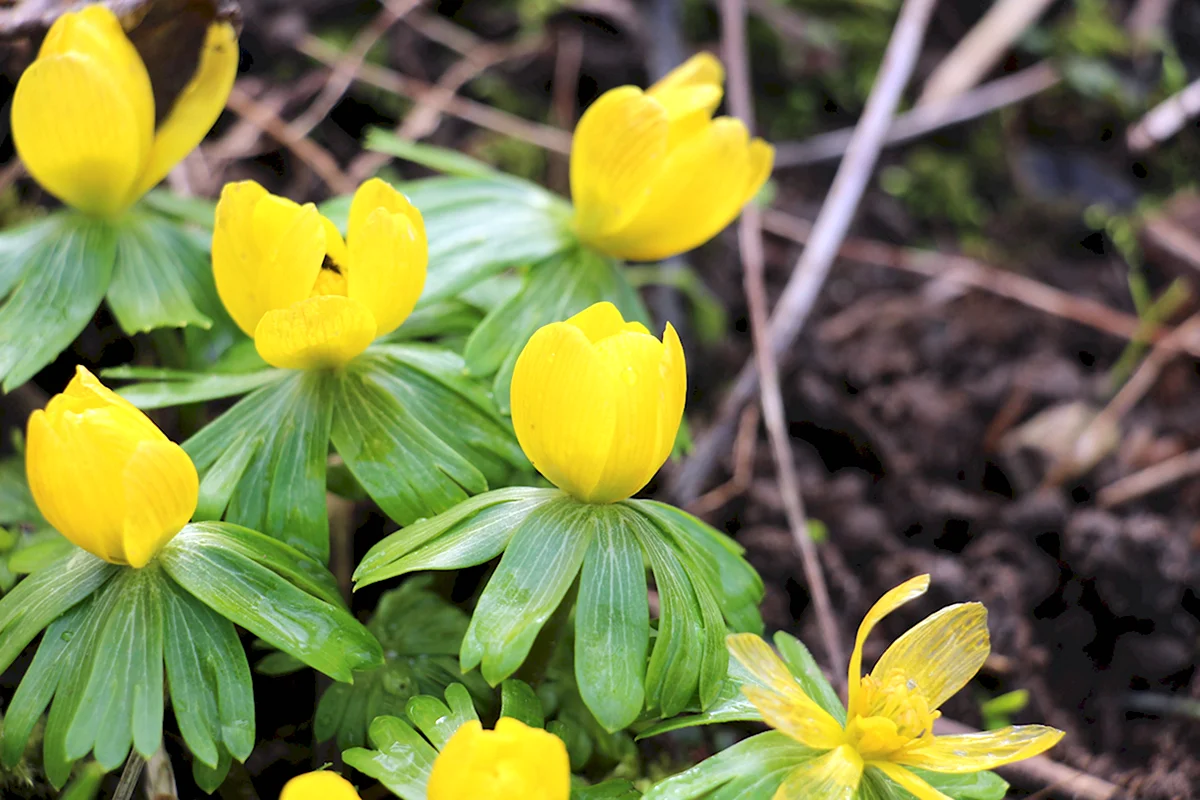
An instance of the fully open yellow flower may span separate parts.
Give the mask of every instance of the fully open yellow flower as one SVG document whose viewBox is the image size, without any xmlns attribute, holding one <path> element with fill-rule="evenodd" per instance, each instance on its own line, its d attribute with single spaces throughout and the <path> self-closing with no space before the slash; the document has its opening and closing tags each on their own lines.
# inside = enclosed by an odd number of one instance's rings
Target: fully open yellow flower
<svg viewBox="0 0 1200 800">
<path fill-rule="evenodd" d="M 574 226 L 581 240 L 603 253 L 629 260 L 659 260 L 695 248 L 725 228 L 764 184 L 773 166 L 774 149 L 759 138 L 751 140 L 742 121 L 729 117 L 711 118 L 722 98 L 723 68 L 717 59 L 704 52 L 684 63 L 646 91 L 627 85 L 606 92 L 586 110 L 575 130 L 570 163 L 570 184 L 575 211 Z"/>
<path fill-rule="evenodd" d="M 512 419 L 519 443 L 535 467 L 552 483 L 582 501 L 605 504 L 629 498 L 649 481 L 670 455 L 682 417 L 686 388 L 686 365 L 681 343 L 673 327 L 667 323 L 661 342 L 638 322 L 626 322 L 615 305 L 601 301 L 567 320 L 543 326 L 531 337 L 516 362 L 511 387 Z"/>
<path fill-rule="evenodd" d="M 284 787 L 278 800 L 360 800 L 360 796 L 352 784 L 336 773 L 325 770 L 321 770 L 303 774 L 290 779 Z"/>
<path fill-rule="evenodd" d="M 427 788 L 427 800 L 568 800 L 570 793 L 570 767 L 566 747 L 558 737 L 541 729 L 532 728 L 513 718 L 501 717 L 494 731 L 484 731 L 477 720 L 468 721 L 454 733 L 434 762 Z"/>
<path fill-rule="evenodd" d="M 159 181 L 204 138 L 224 107 L 236 75 L 239 56 L 235 31 L 228 22 L 218 21 L 209 26 L 196 72 L 157 126 L 155 100 L 146 66 L 115 15 L 104 5 L 90 5 L 77 12 L 63 14 L 52 25 L 33 64 L 21 75 L 12 104 L 12 132 L 16 148 L 29 173 L 50 193 L 83 212 L 105 217 L 119 215 Z"/>
<path fill-rule="evenodd" d="M 1040 725 L 1015 726 L 977 734 L 934 736 L 933 729 L 939 706 L 965 686 L 982 666 L 990 651 L 986 610 L 979 602 L 953 605 L 934 613 L 893 642 L 868 675 L 861 675 L 863 645 L 872 628 L 889 613 L 928 591 L 929 575 L 917 576 L 885 594 L 870 610 L 860 626 L 849 666 L 847 720 L 844 727 L 805 693 L 773 650 L 758 636 L 739 633 L 728 638 L 730 652 L 762 685 L 745 685 L 742 690 L 770 726 L 823 754 L 803 763 L 787 777 L 775 796 L 777 800 L 795 800 L 812 797 L 849 800 L 857 789 L 865 769 L 877 769 L 920 800 L 951 800 L 908 768 L 955 774 L 979 772 L 1038 755 L 1056 744 L 1064 736 L 1062 731 Z"/>
<path fill-rule="evenodd" d="M 251 337 L 264 360 L 277 367 L 295 369 L 338 367 L 353 359 L 375 339 L 396 329 L 411 313 L 424 286 L 428 254 L 423 218 L 404 196 L 382 180 L 372 178 L 356 191 L 350 209 L 348 234 L 345 242 L 334 224 L 318 212 L 313 204 L 302 205 L 271 194 L 252 180 L 224 186 L 217 208 L 213 244 L 213 270 L 218 294 L 235 322 Z"/>
<path fill-rule="evenodd" d="M 165 436 L 144 413 L 101 384 L 89 371 L 81 366 L 64 392 L 52 398 L 44 410 L 35 411 L 28 421 L 26 467 L 31 492 L 43 516 L 68 540 L 106 561 L 142 568 L 189 521 L 197 505 L 199 486 L 197 472 L 187 453 Z"/>
</svg>

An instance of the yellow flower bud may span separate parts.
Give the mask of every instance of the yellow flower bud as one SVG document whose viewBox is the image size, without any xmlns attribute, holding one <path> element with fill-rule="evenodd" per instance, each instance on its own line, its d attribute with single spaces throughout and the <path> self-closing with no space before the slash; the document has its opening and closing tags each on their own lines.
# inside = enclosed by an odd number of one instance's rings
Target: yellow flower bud
<svg viewBox="0 0 1200 800">
<path fill-rule="evenodd" d="M 360 800 L 360 796 L 351 783 L 336 773 L 325 770 L 306 773 L 292 778 L 284 787 L 278 800 Z"/>
<path fill-rule="evenodd" d="M 187 453 L 165 436 L 144 413 L 101 384 L 89 371 L 81 366 L 64 392 L 52 398 L 44 410 L 35 411 L 28 421 L 26 467 L 31 493 L 44 517 L 70 542 L 111 563 L 142 567 L 189 521 L 197 505 L 199 486 L 197 472 Z"/>
<path fill-rule="evenodd" d="M 358 355 L 378 336 L 393 332 L 411 313 L 424 286 L 428 254 L 423 218 L 404 196 L 380 179 L 371 179 L 358 188 L 350 207 L 348 235 L 345 242 L 334 224 L 318 212 L 313 204 L 300 205 L 270 193 L 253 181 L 226 184 L 217 205 L 213 245 L 213 272 L 218 293 L 234 321 L 254 339 L 258 352 L 270 365 L 292 369 L 338 368 Z"/>
<path fill-rule="evenodd" d="M 588 108 L 576 127 L 571 153 L 570 182 L 575 211 L 574 226 L 581 240 L 598 250 L 615 257 L 637 261 L 660 260 L 700 246 L 728 225 L 770 176 L 775 150 L 761 139 L 751 139 L 743 122 L 729 117 L 711 118 L 722 98 L 723 68 L 717 59 L 704 52 L 681 65 L 645 92 L 630 85 L 607 91 Z"/>
<path fill-rule="evenodd" d="M 667 323 L 662 342 L 638 322 L 626 322 L 612 303 L 600 302 L 565 321 L 542 326 L 530 339 L 516 362 L 511 387 L 512 419 L 519 443 L 535 467 L 550 481 L 583 502 L 608 503 L 626 499 L 644 487 L 670 455 L 681 422 L 686 392 L 686 365 L 681 343 L 673 327 Z"/>
<path fill-rule="evenodd" d="M 498 721 L 494 731 L 484 731 L 478 721 L 467 722 L 456 731 L 434 762 L 427 789 L 427 800 L 568 800 L 570 793 L 570 765 L 565 745 L 557 736 L 540 729 L 532 728 L 513 718 L 503 717 Z"/>
<path fill-rule="evenodd" d="M 111 10 L 101 5 L 90 5 L 77 12 L 65 13 L 53 23 L 33 64 L 21 76 L 13 98 L 11 127 L 16 149 L 31 175 L 50 193 L 83 212 L 107 217 L 119 215 L 159 181 L 203 139 L 223 109 L 236 76 L 239 53 L 234 28 L 225 21 L 214 22 L 208 29 L 196 72 L 156 127 L 156 109 L 150 78 L 141 57 Z"/>
</svg>

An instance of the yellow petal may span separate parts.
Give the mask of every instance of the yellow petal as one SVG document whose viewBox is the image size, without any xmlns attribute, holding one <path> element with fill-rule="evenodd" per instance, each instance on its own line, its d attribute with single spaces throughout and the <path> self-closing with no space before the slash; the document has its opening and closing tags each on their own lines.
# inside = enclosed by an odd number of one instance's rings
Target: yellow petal
<svg viewBox="0 0 1200 800">
<path fill-rule="evenodd" d="M 864 767 L 863 761 L 851 747 L 842 745 L 817 758 L 804 762 L 789 774 L 774 796 L 773 800 L 851 800 L 857 791 Z"/>
<path fill-rule="evenodd" d="M 891 644 L 876 664 L 871 674 L 881 681 L 892 671 L 898 671 L 917 686 L 932 711 L 965 686 L 984 664 L 990 651 L 986 609 L 980 603 L 965 603 L 946 607 L 928 617 Z"/>
<path fill-rule="evenodd" d="M 626 322 L 621 313 L 612 302 L 602 301 L 592 305 L 569 318 L 565 322 L 579 329 L 594 344 L 604 339 L 626 331 L 648 333 L 645 327 L 637 322 Z"/>
<path fill-rule="evenodd" d="M 871 762 L 870 766 L 877 768 L 919 800 L 953 800 L 904 767 L 888 762 Z"/>
<path fill-rule="evenodd" d="M 724 81 L 724 69 L 719 59 L 709 52 L 702 52 L 693 56 L 651 86 L 647 93 L 655 96 L 667 91 L 688 87 L 708 85 L 720 87 Z"/>
<path fill-rule="evenodd" d="M 355 194 L 349 216 L 347 294 L 370 309 L 375 317 L 378 335 L 387 334 L 399 327 L 413 310 L 424 286 L 428 257 L 428 251 L 424 226 L 420 213 L 398 192 L 381 180 L 374 179 L 363 184 Z"/>
<path fill-rule="evenodd" d="M 676 331 L 671 324 L 667 323 L 664 332 L 663 340 L 664 346 L 662 363 L 660 367 L 663 375 L 665 392 L 660 409 L 662 416 L 660 431 L 659 452 L 656 457 L 660 465 L 665 462 L 673 450 L 683 416 L 686 400 L 687 380 L 686 361 L 681 341 Z"/>
<path fill-rule="evenodd" d="M 171 441 L 141 441 L 126 464 L 123 473 L 126 512 L 123 529 L 123 547 L 125 560 L 130 566 L 142 568 L 172 538 L 188 523 L 197 506 L 199 483 L 196 467 L 183 449 Z"/>
<path fill-rule="evenodd" d="M 512 420 L 520 445 L 536 469 L 556 486 L 581 499 L 586 499 L 602 475 L 617 423 L 617 401 L 611 363 L 599 354 L 583 331 L 567 321 L 548 325 L 536 331 L 522 351 L 515 365 L 511 388 Z"/>
<path fill-rule="evenodd" d="M 209 25 L 196 72 L 175 101 L 173 106 L 156 131 L 147 161 L 138 182 L 133 188 L 130 202 L 134 201 L 164 178 L 169 171 L 201 142 L 223 111 L 237 74 L 239 51 L 235 29 L 228 22 L 218 21 Z"/>
<path fill-rule="evenodd" d="M 919 575 L 890 590 L 874 604 L 860 624 L 851 656 L 848 673 L 848 717 L 857 716 L 862 673 L 862 648 L 868 636 L 876 624 L 899 607 L 924 594 L 928 589 L 930 582 L 930 575 Z"/>
<path fill-rule="evenodd" d="M 337 367 L 347 363 L 367 348 L 376 336 L 374 317 L 367 308 L 355 300 L 335 295 L 324 295 L 305 299 L 286 308 L 267 312 L 260 320 L 254 334 L 256 348 L 261 357 L 273 366 L 289 369 L 316 369 Z"/>
<path fill-rule="evenodd" d="M 74 53 L 37 59 L 21 76 L 13 99 L 12 128 L 14 144 L 28 171 L 46 190 L 64 202 L 84 212 L 100 216 L 115 216 L 126 208 L 128 194 L 141 169 L 140 130 L 133 106 L 111 74 L 92 58 Z"/>
<path fill-rule="evenodd" d="M 762 148 L 751 146 L 745 126 L 739 120 L 723 117 L 707 123 L 703 129 L 671 149 L 661 171 L 656 176 L 650 191 L 638 212 L 627 224 L 598 238 L 594 244 L 603 251 L 630 260 L 658 260 L 690 250 L 706 242 L 727 226 L 740 212 L 748 195 L 748 189 L 762 173 Z"/>
<path fill-rule="evenodd" d="M 311 204 L 302 207 L 288 200 L 271 195 L 254 181 L 226 184 L 217 205 L 212 247 L 214 278 L 219 295 L 231 316 L 243 331 L 252 337 L 264 313 L 286 308 L 310 296 L 325 257 L 328 233 L 324 219 Z"/>
<path fill-rule="evenodd" d="M 1062 731 L 1042 725 L 1025 725 L 1005 728 L 1000 730 L 962 735 L 936 736 L 926 744 L 903 753 L 896 758 L 899 763 L 942 773 L 959 774 L 988 770 L 1041 754 L 1059 742 L 1064 735 Z"/>
<path fill-rule="evenodd" d="M 661 103 L 648 97 L 637 87 L 623 86 L 605 93 L 590 106 L 579 121 L 574 134 L 570 163 L 570 183 L 575 212 L 575 229 L 584 241 L 593 242 L 624 226 L 638 213 L 649 194 L 651 186 L 662 169 L 667 150 L 669 127 L 667 112 Z"/>
<path fill-rule="evenodd" d="M 494 731 L 484 731 L 478 721 L 472 720 L 460 727 L 446 744 L 434 763 L 427 786 L 427 800 L 568 800 L 570 793 L 570 765 L 565 745 L 559 738 L 543 730 L 529 727 L 515 719 L 502 716 Z"/>
<path fill-rule="evenodd" d="M 360 800 L 360 796 L 350 782 L 333 772 L 321 770 L 294 777 L 285 784 L 278 800 Z"/>
<path fill-rule="evenodd" d="M 774 651 L 758 636 L 751 634 L 735 634 L 727 637 L 726 642 L 730 652 L 761 685 L 744 684 L 742 691 L 760 712 L 768 725 L 807 746 L 817 749 L 831 749 L 839 746 L 844 739 L 842 729 L 839 723 L 806 694 Z"/>
</svg>

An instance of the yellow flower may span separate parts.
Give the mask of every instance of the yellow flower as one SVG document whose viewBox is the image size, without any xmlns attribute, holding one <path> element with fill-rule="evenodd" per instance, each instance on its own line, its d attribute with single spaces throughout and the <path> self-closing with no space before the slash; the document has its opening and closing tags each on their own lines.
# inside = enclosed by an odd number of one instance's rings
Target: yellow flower
<svg viewBox="0 0 1200 800">
<path fill-rule="evenodd" d="M 606 92 L 585 111 L 575 131 L 570 164 L 570 183 L 575 212 L 574 227 L 581 240 L 600 251 L 623 259 L 645 261 L 662 259 L 698 247 L 726 227 L 763 185 L 771 171 L 775 150 L 761 139 L 750 139 L 744 123 L 731 117 L 711 118 L 722 98 L 723 69 L 718 59 L 704 52 L 684 63 L 646 91 L 627 85 Z"/>
<path fill-rule="evenodd" d="M 680 339 L 669 323 L 660 342 L 638 322 L 626 322 L 613 304 L 602 301 L 564 321 L 540 327 L 525 346 L 516 363 L 511 386 L 512 418 L 518 441 L 534 466 L 551 482 L 583 502 L 608 503 L 630 498 L 652 478 L 671 452 L 682 417 L 686 387 L 686 366 Z"/>
<path fill-rule="evenodd" d="M 369 180 L 356 191 L 350 209 L 348 235 L 345 242 L 334 224 L 319 213 L 311 203 L 303 206 L 269 193 L 254 181 L 226 184 L 217 205 L 213 245 L 213 270 L 219 295 L 233 319 L 255 342 L 259 354 L 269 363 L 280 368 L 301 369 L 339 367 L 354 358 L 376 338 L 395 330 L 411 314 L 424 285 L 428 255 L 423 218 L 404 196 L 380 179 Z"/>
<path fill-rule="evenodd" d="M 303 774 L 290 779 L 281 792 L 278 800 L 360 800 L 360 796 L 351 783 L 336 773 L 323 770 Z"/>
<path fill-rule="evenodd" d="M 885 594 L 870 610 L 859 628 L 849 667 L 847 722 L 844 727 L 806 694 L 776 654 L 761 638 L 747 633 L 728 637 L 730 651 L 761 685 L 745 685 L 742 690 L 771 727 L 822 753 L 791 772 L 774 797 L 779 800 L 813 797 L 849 800 L 857 789 L 865 768 L 877 769 L 920 800 L 950 800 L 908 768 L 953 774 L 980 772 L 1037 755 L 1054 746 L 1064 736 L 1061 731 L 1042 725 L 1011 726 L 1001 730 L 963 735 L 934 736 L 933 725 L 939 706 L 965 686 L 982 666 L 990 651 L 986 609 L 979 602 L 953 605 L 934 613 L 893 642 L 868 675 L 861 675 L 863 645 L 872 628 L 890 612 L 927 592 L 929 575 L 917 576 Z"/>
<path fill-rule="evenodd" d="M 26 467 L 31 492 L 43 516 L 72 543 L 107 561 L 142 568 L 189 521 L 197 505 L 199 487 L 197 472 L 187 453 L 165 436 L 142 412 L 101 384 L 88 370 L 81 366 L 64 392 L 52 398 L 44 410 L 35 411 L 28 421 Z"/>
<path fill-rule="evenodd" d="M 494 731 L 484 731 L 478 721 L 472 720 L 461 726 L 446 744 L 434 763 L 427 787 L 427 800 L 568 800 L 570 793 L 570 769 L 566 746 L 557 736 L 540 729 L 532 728 L 513 718 L 501 717 Z"/>
<path fill-rule="evenodd" d="M 16 148 L 29 173 L 50 193 L 83 212 L 106 217 L 119 215 L 159 181 L 202 140 L 224 108 L 236 74 L 239 55 L 234 28 L 221 20 L 210 25 L 195 73 L 156 128 L 155 100 L 146 67 L 115 15 L 103 5 L 90 5 L 77 12 L 63 14 L 52 25 L 33 64 L 21 76 L 13 99 L 11 128 Z"/>
</svg>

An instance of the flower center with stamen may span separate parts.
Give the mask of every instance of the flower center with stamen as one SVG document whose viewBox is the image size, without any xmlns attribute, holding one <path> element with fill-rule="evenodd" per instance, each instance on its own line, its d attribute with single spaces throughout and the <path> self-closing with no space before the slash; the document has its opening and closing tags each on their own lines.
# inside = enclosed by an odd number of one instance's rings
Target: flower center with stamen
<svg viewBox="0 0 1200 800">
<path fill-rule="evenodd" d="M 931 710 L 927 701 L 915 682 L 898 671 L 892 671 L 881 681 L 869 675 L 863 677 L 857 706 L 846 728 L 847 742 L 854 746 L 865 760 L 888 760 L 900 750 L 933 737 L 933 724 L 941 712 Z"/>
<path fill-rule="evenodd" d="M 327 295 L 334 295 L 347 296 L 346 268 L 338 264 L 328 255 L 326 255 L 310 296 L 313 297 Z"/>
</svg>

